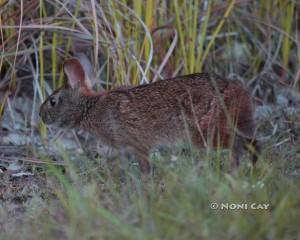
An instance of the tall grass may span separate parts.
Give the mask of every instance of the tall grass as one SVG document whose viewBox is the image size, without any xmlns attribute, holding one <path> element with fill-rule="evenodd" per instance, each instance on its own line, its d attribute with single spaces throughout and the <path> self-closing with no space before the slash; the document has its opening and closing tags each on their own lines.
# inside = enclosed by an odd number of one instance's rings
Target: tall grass
<svg viewBox="0 0 300 240">
<path fill-rule="evenodd" d="M 234 0 L 226 2 L 222 1 L 181 1 L 177 0 L 170 3 L 162 1 L 157 2 L 150 0 L 144 1 L 115 1 L 111 0 L 100 4 L 95 1 L 87 2 L 75 1 L 63 5 L 59 2 L 40 1 L 24 2 L 22 22 L 17 14 L 21 7 L 20 3 L 15 6 L 7 3 L 1 17 L 3 23 L 1 29 L 5 49 L 10 50 L 19 37 L 20 42 L 15 49 L 20 52 L 26 48 L 30 50 L 30 41 L 23 44 L 28 37 L 34 33 L 34 38 L 39 41 L 39 57 L 40 71 L 47 71 L 52 77 L 54 87 L 61 85 L 62 74 L 58 81 L 57 74 L 63 60 L 68 57 L 68 53 L 73 43 L 80 42 L 85 45 L 90 58 L 93 62 L 97 71 L 104 63 L 98 60 L 101 55 L 106 61 L 104 70 L 110 77 L 111 84 L 138 84 L 138 80 L 149 82 L 159 68 L 170 46 L 171 36 L 166 32 L 161 33 L 163 41 L 159 41 L 156 37 L 150 35 L 156 28 L 166 25 L 173 26 L 178 33 L 179 39 L 176 49 L 170 57 L 168 66 L 162 71 L 162 76 L 166 77 L 176 74 L 184 74 L 199 71 L 229 72 L 223 66 L 226 61 L 233 61 L 227 57 L 234 56 L 235 51 L 243 51 L 243 48 L 237 49 L 228 43 L 242 42 L 251 54 L 246 61 L 251 62 L 250 59 L 263 59 L 267 53 L 280 47 L 282 59 L 277 58 L 278 64 L 282 63 L 282 67 L 286 70 L 291 50 L 296 47 L 294 33 L 294 20 L 296 5 L 296 1 L 268 1 L 248 3 L 241 3 Z M 271 40 L 269 49 L 263 49 L 262 43 L 267 39 Z M 278 47 L 271 38 L 280 38 L 282 34 L 283 39 Z M 258 73 L 260 65 L 256 64 L 249 68 L 253 72 Z M 4 65 L 11 63 L 9 58 L 4 58 Z M 233 66 L 237 69 L 230 70 L 237 72 L 240 66 Z M 156 48 L 161 52 L 154 56 Z M 17 59 L 18 63 L 24 55 L 20 55 Z M 41 80 L 43 82 L 43 72 L 40 72 Z M 263 32 L 267 26 L 270 32 Z M 29 6 L 35 5 L 29 12 Z M 47 69 L 43 70 L 43 65 L 47 65 Z M 18 31 L 20 23 L 22 31 Z M 207 63 L 214 63 L 213 67 Z M 31 24 L 33 19 L 36 24 Z M 5 55 L 10 53 L 6 50 Z"/>
</svg>

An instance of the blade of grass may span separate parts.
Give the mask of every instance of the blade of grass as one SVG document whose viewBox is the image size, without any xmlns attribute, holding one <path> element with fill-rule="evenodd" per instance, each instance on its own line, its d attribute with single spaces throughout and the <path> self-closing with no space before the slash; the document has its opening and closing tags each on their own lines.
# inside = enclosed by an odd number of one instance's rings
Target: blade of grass
<svg viewBox="0 0 300 240">
<path fill-rule="evenodd" d="M 226 19 L 230 14 L 233 10 L 234 6 L 236 2 L 236 0 L 232 0 L 228 5 L 228 6 L 223 16 L 213 33 L 211 39 L 208 44 L 203 54 L 203 56 L 199 63 L 200 64 L 199 68 L 202 69 L 204 62 L 206 59 L 209 53 L 211 48 L 214 44 L 217 36 L 221 30 L 226 20 Z"/>
</svg>

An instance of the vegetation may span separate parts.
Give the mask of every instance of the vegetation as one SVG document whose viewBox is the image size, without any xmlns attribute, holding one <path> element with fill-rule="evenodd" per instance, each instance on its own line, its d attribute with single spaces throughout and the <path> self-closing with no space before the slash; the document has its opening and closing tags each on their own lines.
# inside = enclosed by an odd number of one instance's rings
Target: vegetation
<svg viewBox="0 0 300 240">
<path fill-rule="evenodd" d="M 300 180 L 299 176 L 300 144 L 300 65 L 299 22 L 300 4 L 295 0 L 238 1 L 234 0 L 192 0 L 156 1 L 152 0 L 66 1 L 45 0 L 11 1 L 0 0 L 0 41 L 1 45 L 0 72 L 0 239 L 103 239 L 263 239 L 298 239 L 300 235 L 298 220 L 300 216 Z M 95 143 L 95 139 L 85 133 L 65 132 L 47 128 L 38 118 L 38 107 L 47 95 L 63 84 L 64 78 L 61 67 L 64 60 L 83 51 L 90 59 L 94 68 L 91 77 L 97 88 L 112 89 L 122 85 L 137 85 L 183 74 L 205 71 L 214 73 L 243 82 L 252 94 L 257 106 L 256 116 L 258 124 L 257 134 L 263 141 L 263 152 L 256 168 L 251 167 L 248 155 L 238 170 L 230 172 L 227 150 L 196 152 L 181 146 L 171 151 L 153 152 L 152 163 L 156 166 L 153 176 L 142 177 L 135 162 L 125 161 L 106 153 L 107 149 Z M 268 204 L 266 209 L 254 209 L 260 204 Z M 213 209 L 214 203 L 218 203 L 218 209 Z"/>
</svg>

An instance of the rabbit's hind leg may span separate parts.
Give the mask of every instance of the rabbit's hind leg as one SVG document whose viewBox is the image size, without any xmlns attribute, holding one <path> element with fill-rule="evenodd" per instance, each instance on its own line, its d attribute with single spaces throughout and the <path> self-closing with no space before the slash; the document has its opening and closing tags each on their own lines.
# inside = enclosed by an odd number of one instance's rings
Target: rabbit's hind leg
<svg viewBox="0 0 300 240">
<path fill-rule="evenodd" d="M 248 151 L 251 156 L 252 165 L 255 166 L 256 163 L 261 152 L 261 148 L 260 144 L 258 140 L 254 138 L 250 139 L 247 139 L 247 141 L 245 145 L 244 144 L 244 148 Z"/>
<path fill-rule="evenodd" d="M 230 154 L 231 165 L 231 169 L 235 169 L 235 168 L 239 167 L 240 163 L 240 159 L 243 153 L 244 148 L 244 139 L 242 137 L 236 136 L 235 135 L 235 139 L 234 139 Z"/>
<path fill-rule="evenodd" d="M 261 150 L 259 142 L 254 138 L 235 137 L 235 138 L 231 152 L 231 157 L 232 165 L 233 167 L 237 167 L 239 166 L 240 158 L 244 152 L 245 149 L 251 156 L 252 165 L 255 166 L 255 165 L 257 161 Z"/>
</svg>

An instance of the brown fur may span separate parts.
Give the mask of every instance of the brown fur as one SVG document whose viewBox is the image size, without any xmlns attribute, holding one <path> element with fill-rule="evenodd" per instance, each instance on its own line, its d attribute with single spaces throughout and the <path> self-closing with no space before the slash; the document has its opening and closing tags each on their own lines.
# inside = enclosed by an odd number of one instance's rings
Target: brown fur
<svg viewBox="0 0 300 240">
<path fill-rule="evenodd" d="M 220 78 L 212 78 L 207 74 L 200 73 L 173 78 L 135 87 L 96 93 L 88 89 L 81 76 L 83 69 L 78 68 L 78 62 L 72 58 L 65 65 L 65 70 L 70 86 L 56 90 L 42 105 L 40 109 L 40 115 L 45 124 L 54 124 L 63 128 L 79 127 L 96 135 L 105 143 L 120 150 L 125 149 L 136 157 L 143 172 L 147 172 L 151 169 L 148 160 L 149 153 L 157 144 L 173 143 L 179 140 L 191 141 L 196 148 L 215 147 L 232 148 L 233 165 L 238 165 L 242 150 L 250 141 L 255 145 L 254 133 L 253 110 L 251 98 L 247 92 L 239 83 L 225 80 Z M 256 152 L 253 156 L 253 164 L 256 160 Z M 52 106 L 50 102 L 51 98 L 56 103 Z"/>
</svg>

